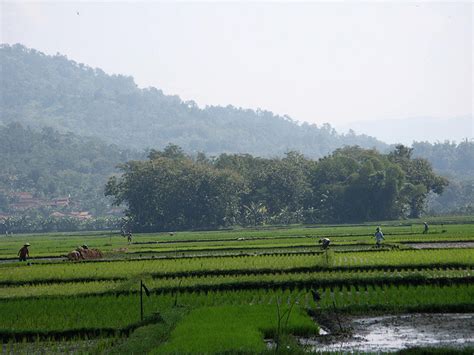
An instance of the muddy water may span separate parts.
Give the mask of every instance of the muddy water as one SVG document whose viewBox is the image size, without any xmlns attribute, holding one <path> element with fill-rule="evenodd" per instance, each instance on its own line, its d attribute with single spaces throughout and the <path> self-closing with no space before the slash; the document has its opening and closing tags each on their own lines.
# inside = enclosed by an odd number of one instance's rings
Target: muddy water
<svg viewBox="0 0 474 355">
<path fill-rule="evenodd" d="M 432 249 L 453 248 L 474 248 L 474 242 L 428 242 L 426 243 L 406 243 L 403 245 L 409 246 L 415 249 Z"/>
<path fill-rule="evenodd" d="M 446 346 L 460 348 L 474 345 L 474 313 L 467 314 L 417 314 L 395 315 L 376 317 L 363 317 L 353 318 L 350 325 L 353 331 L 352 336 L 343 340 L 326 336 L 321 336 L 315 339 L 300 339 L 300 343 L 309 350 L 314 351 L 366 352 L 388 352 L 401 350 L 405 348 L 431 346 L 429 347 Z"/>
</svg>

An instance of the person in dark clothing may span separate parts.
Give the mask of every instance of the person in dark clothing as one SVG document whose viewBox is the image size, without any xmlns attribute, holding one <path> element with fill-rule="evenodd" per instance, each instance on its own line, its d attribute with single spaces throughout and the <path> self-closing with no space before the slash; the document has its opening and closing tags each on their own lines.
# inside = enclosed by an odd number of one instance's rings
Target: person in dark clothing
<svg viewBox="0 0 474 355">
<path fill-rule="evenodd" d="M 424 229 L 423 234 L 427 234 L 428 233 L 429 227 L 427 223 L 427 222 L 422 223 L 424 224 Z"/>
<path fill-rule="evenodd" d="M 329 248 L 330 242 L 331 241 L 327 238 L 322 238 L 319 240 L 319 244 L 321 244 L 321 249 L 325 250 Z"/>
<path fill-rule="evenodd" d="M 29 252 L 28 248 L 30 245 L 30 243 L 26 243 L 19 251 L 18 253 L 19 259 L 19 261 L 26 261 L 29 256 Z"/>
</svg>

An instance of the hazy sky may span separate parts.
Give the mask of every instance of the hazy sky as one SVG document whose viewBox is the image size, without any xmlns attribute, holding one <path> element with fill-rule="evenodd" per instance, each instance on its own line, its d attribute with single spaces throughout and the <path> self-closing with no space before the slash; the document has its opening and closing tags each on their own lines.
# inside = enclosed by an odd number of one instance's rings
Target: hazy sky
<svg viewBox="0 0 474 355">
<path fill-rule="evenodd" d="M 288 114 L 295 120 L 338 125 L 353 121 L 415 117 L 449 117 L 471 115 L 473 107 L 473 5 L 469 2 L 371 2 L 261 3 L 237 2 L 228 3 L 116 2 L 1 2 L 1 43 L 21 43 L 49 54 L 61 53 L 78 62 L 101 68 L 108 73 L 119 73 L 133 76 L 140 87 L 155 86 L 170 94 L 176 94 L 185 100 L 192 99 L 200 106 L 230 104 L 247 108 L 264 108 L 279 114 Z"/>
</svg>

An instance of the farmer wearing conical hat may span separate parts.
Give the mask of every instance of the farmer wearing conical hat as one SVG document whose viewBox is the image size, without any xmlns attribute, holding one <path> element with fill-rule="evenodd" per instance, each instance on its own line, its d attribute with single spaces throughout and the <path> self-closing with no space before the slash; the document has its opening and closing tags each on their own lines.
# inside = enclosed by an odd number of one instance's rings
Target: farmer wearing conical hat
<svg viewBox="0 0 474 355">
<path fill-rule="evenodd" d="M 29 252 L 28 248 L 30 245 L 30 243 L 25 243 L 23 247 L 19 250 L 18 254 L 19 258 L 19 261 L 26 261 L 29 256 Z"/>
</svg>

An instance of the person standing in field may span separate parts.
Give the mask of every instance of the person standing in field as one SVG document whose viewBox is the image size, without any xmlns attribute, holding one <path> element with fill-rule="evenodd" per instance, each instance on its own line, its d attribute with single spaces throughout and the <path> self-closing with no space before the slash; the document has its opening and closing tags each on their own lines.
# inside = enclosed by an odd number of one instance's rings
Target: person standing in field
<svg viewBox="0 0 474 355">
<path fill-rule="evenodd" d="M 428 233 L 429 227 L 427 223 L 427 222 L 422 223 L 424 224 L 424 229 L 423 234 L 427 234 Z"/>
<path fill-rule="evenodd" d="M 19 251 L 18 253 L 19 259 L 19 261 L 26 261 L 29 256 L 29 252 L 28 248 L 30 245 L 30 243 L 26 243 Z"/>
<path fill-rule="evenodd" d="M 382 240 L 384 240 L 385 239 L 380 227 L 377 227 L 374 235 L 376 242 L 376 247 L 380 247 L 381 245 Z"/>
</svg>

